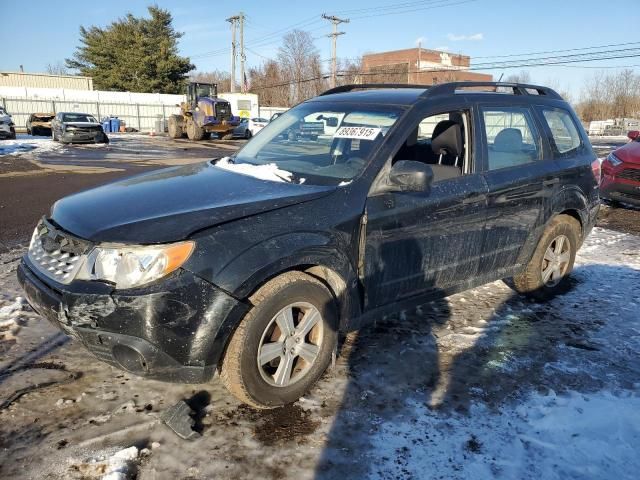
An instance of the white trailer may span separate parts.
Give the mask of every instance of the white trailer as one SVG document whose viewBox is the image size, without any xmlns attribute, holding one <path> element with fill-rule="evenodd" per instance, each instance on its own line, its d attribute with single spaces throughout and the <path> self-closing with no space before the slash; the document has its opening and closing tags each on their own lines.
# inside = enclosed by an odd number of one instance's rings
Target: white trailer
<svg viewBox="0 0 640 480">
<path fill-rule="evenodd" d="M 228 101 L 230 103 L 233 115 L 239 116 L 242 118 L 254 118 L 259 117 L 260 111 L 259 106 L 258 95 L 250 93 L 221 93 L 217 95 L 223 99 Z"/>
</svg>

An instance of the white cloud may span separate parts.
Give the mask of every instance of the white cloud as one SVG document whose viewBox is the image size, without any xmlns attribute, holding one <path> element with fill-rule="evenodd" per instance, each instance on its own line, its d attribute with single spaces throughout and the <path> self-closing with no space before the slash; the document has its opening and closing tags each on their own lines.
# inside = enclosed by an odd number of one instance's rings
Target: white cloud
<svg viewBox="0 0 640 480">
<path fill-rule="evenodd" d="M 480 41 L 484 39 L 484 37 L 483 33 L 479 33 L 468 35 L 457 35 L 449 33 L 446 37 L 451 41 Z"/>
</svg>

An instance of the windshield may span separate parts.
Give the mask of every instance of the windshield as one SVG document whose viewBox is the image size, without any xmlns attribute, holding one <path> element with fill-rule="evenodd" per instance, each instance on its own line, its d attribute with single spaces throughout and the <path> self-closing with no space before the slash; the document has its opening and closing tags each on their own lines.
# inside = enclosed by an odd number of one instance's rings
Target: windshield
<svg viewBox="0 0 640 480">
<path fill-rule="evenodd" d="M 80 113 L 68 113 L 63 115 L 63 122 L 82 122 L 97 123 L 97 121 L 92 115 Z"/>
<path fill-rule="evenodd" d="M 207 97 L 211 98 L 215 97 L 213 85 L 203 84 L 197 84 L 196 89 L 196 96 L 199 98 L 203 97 Z"/>
<path fill-rule="evenodd" d="M 349 182 L 362 172 L 390 129 L 403 112 L 399 107 L 371 106 L 356 104 L 317 102 L 307 102 L 283 113 L 261 130 L 260 134 L 250 141 L 231 160 L 234 164 L 269 165 L 282 171 L 291 172 L 291 182 L 323 185 L 337 185 Z"/>
</svg>

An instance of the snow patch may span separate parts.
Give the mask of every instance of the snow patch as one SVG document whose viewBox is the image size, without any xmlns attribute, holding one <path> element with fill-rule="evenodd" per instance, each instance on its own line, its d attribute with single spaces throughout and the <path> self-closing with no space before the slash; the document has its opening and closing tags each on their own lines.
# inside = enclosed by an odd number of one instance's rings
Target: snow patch
<svg viewBox="0 0 640 480">
<path fill-rule="evenodd" d="M 293 175 L 292 173 L 278 168 L 276 164 L 255 165 L 249 164 L 239 164 L 233 163 L 229 157 L 224 157 L 216 162 L 215 166 L 220 168 L 226 170 L 260 179 L 269 181 L 291 183 Z"/>
<path fill-rule="evenodd" d="M 37 150 L 37 153 L 49 152 L 61 149 L 62 145 L 53 141 L 51 138 L 47 137 L 40 138 L 23 135 L 19 135 L 15 140 L 4 140 L 0 141 L 0 155 L 11 155 L 13 156 Z"/>
<path fill-rule="evenodd" d="M 514 407 L 504 407 L 497 413 L 480 404 L 473 404 L 469 415 L 440 413 L 417 402 L 410 405 L 412 414 L 407 416 L 406 420 L 383 422 L 373 440 L 375 448 L 371 455 L 373 463 L 369 478 L 465 478 L 482 479 L 505 478 L 535 478 L 554 479 L 577 478 L 634 478 L 638 469 L 637 447 L 640 437 L 640 396 L 628 392 L 618 395 L 607 391 L 587 395 L 574 392 L 559 397 L 552 391 L 546 395 L 534 394 Z M 449 458 L 449 463 L 436 461 L 443 458 Z M 418 444 L 425 448 L 414 448 Z M 611 448 L 612 441 L 617 448 Z M 383 459 L 397 459 L 388 462 Z"/>
</svg>

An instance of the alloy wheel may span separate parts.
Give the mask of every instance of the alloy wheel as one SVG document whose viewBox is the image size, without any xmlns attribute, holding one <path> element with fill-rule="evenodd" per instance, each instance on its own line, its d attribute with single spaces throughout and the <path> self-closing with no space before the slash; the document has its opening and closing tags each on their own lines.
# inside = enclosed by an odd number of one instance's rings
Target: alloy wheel
<svg viewBox="0 0 640 480">
<path fill-rule="evenodd" d="M 268 384 L 278 387 L 288 387 L 304 377 L 319 357 L 322 345 L 323 333 L 323 323 L 321 314 L 315 306 L 305 302 L 299 302 L 288 305 L 278 312 L 271 320 L 263 333 L 257 355 L 258 368 L 262 377 Z"/>
<path fill-rule="evenodd" d="M 566 235 L 559 235 L 551 241 L 543 257 L 541 273 L 543 284 L 548 287 L 554 287 L 562 280 L 568 269 L 571 258 L 571 246 L 570 241 Z"/>
</svg>

